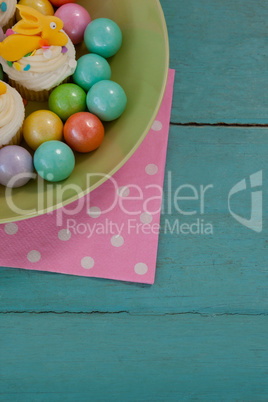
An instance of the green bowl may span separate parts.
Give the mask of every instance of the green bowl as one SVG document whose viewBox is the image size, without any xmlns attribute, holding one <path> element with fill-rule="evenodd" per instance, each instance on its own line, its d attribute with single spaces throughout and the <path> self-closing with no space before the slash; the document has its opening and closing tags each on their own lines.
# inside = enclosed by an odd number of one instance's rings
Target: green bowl
<svg viewBox="0 0 268 402">
<path fill-rule="evenodd" d="M 118 54 L 109 60 L 112 70 L 112 79 L 120 84 L 124 89 L 128 98 L 128 103 L 126 111 L 118 120 L 105 125 L 106 132 L 104 140 L 100 148 L 89 154 L 76 154 L 76 166 L 71 176 L 63 182 L 57 184 L 53 184 L 32 179 L 26 186 L 6 192 L 4 187 L 0 185 L 0 223 L 22 220 L 49 212 L 74 201 L 98 187 L 123 166 L 142 142 L 149 130 L 158 112 L 165 90 L 169 64 L 169 55 L 168 36 L 164 17 L 159 0 L 79 0 L 78 3 L 87 8 L 92 18 L 106 17 L 116 21 L 123 33 L 123 44 Z M 47 108 L 47 104 L 29 103 L 26 109 L 27 114 L 39 109 Z M 77 48 L 78 57 L 87 52 L 84 44 Z"/>
</svg>

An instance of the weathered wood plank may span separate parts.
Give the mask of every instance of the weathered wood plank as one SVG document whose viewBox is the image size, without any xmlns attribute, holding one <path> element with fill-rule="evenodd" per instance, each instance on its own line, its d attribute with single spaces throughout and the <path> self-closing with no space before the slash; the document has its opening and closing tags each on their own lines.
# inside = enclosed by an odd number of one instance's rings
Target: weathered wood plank
<svg viewBox="0 0 268 402">
<path fill-rule="evenodd" d="M 184 123 L 190 122 L 213 123 L 223 122 L 228 123 L 268 124 L 268 102 L 267 79 L 268 46 L 267 35 L 268 3 L 262 0 L 178 0 L 174 1 L 166 0 L 161 1 L 165 14 L 169 31 L 171 54 L 171 67 L 176 69 L 176 79 L 172 117 L 172 121 Z"/>
<path fill-rule="evenodd" d="M 164 226 L 167 219 L 172 226 L 178 218 L 181 224 L 185 222 L 189 224 L 199 219 L 212 223 L 214 235 L 164 233 L 164 227 L 160 236 L 156 281 L 152 287 L 106 281 L 0 268 L 0 311 L 70 311 L 74 312 L 109 311 L 128 311 L 132 313 L 159 314 L 170 312 L 241 313 L 259 314 L 268 312 L 267 221 L 267 208 L 264 209 L 263 233 L 257 233 L 241 225 L 233 219 L 228 211 L 228 193 L 235 184 L 244 178 L 249 182 L 249 175 L 263 169 L 264 178 L 263 189 L 265 201 L 267 194 L 267 185 L 266 174 L 268 166 L 268 130 L 260 128 L 190 127 L 172 127 L 169 142 L 165 188 L 164 214 L 161 221 Z M 193 216 L 183 216 L 175 210 L 173 201 L 172 215 L 168 214 L 168 171 L 172 174 L 173 198 L 177 188 L 184 184 L 192 184 L 200 194 L 200 185 L 214 185 L 205 194 L 204 216 L 200 214 L 200 201 L 179 201 L 179 206 L 189 212 L 197 209 L 197 214 Z M 233 208 L 235 212 L 246 217 L 250 217 L 250 189 L 233 198 Z"/>
<path fill-rule="evenodd" d="M 207 317 L 196 315 L 185 315 L 158 317 L 142 317 L 125 314 L 99 315 L 14 314 L 1 316 L 0 401 L 117 401 L 176 401 L 180 400 L 263 401 L 267 400 L 268 386 L 268 358 L 267 341 L 268 317 L 229 316 Z"/>
</svg>

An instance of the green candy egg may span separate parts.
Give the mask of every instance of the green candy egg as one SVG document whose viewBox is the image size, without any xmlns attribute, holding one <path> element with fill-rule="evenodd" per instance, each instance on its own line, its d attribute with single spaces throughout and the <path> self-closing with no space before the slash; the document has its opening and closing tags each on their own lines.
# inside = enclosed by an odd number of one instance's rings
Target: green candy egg
<svg viewBox="0 0 268 402">
<path fill-rule="evenodd" d="M 49 109 L 53 112 L 57 114 L 64 122 L 72 115 L 76 113 L 86 111 L 86 94 L 84 90 L 77 85 L 73 84 L 62 84 L 53 90 L 49 98 Z"/>
</svg>

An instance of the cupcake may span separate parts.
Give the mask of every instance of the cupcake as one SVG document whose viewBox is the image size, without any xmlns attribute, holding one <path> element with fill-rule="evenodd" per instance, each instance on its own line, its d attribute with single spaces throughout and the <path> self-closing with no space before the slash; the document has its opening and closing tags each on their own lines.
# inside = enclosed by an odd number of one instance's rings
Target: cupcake
<svg viewBox="0 0 268 402">
<path fill-rule="evenodd" d="M 24 120 L 25 114 L 25 110 L 24 106 L 23 101 L 19 93 L 13 88 L 7 84 L 0 80 L 0 148 L 6 145 L 17 145 L 20 143 L 22 136 L 22 128 Z"/>
<path fill-rule="evenodd" d="M 0 7 L 0 26 L 3 30 L 4 32 L 9 28 L 10 28 L 14 25 L 15 21 L 15 14 L 17 2 L 16 0 L 6 0 L 1 2 Z"/>
<path fill-rule="evenodd" d="M 13 33 L 0 43 L 0 61 L 3 67 L 4 72 L 8 75 L 9 83 L 18 90 L 23 98 L 34 101 L 46 101 L 53 89 L 60 84 L 67 81 L 75 71 L 77 63 L 75 59 L 75 48 L 68 36 L 62 31 L 63 23 L 59 18 L 52 16 L 45 16 L 32 8 L 25 6 L 18 5 L 22 19 L 12 29 Z"/>
</svg>

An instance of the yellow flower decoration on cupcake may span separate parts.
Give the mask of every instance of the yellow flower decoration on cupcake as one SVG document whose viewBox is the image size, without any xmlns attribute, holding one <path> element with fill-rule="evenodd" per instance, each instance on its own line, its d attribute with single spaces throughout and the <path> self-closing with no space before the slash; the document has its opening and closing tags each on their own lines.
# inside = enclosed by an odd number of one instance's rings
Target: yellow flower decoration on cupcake
<svg viewBox="0 0 268 402">
<path fill-rule="evenodd" d="M 21 5 L 17 5 L 22 18 L 12 29 L 16 33 L 8 36 L 4 41 L 0 43 L 0 54 L 6 61 L 13 62 L 18 60 L 30 53 L 45 46 L 65 46 L 68 42 L 68 38 L 66 34 L 60 31 L 63 29 L 63 22 L 58 18 L 54 16 L 45 16 L 33 8 Z"/>
</svg>

